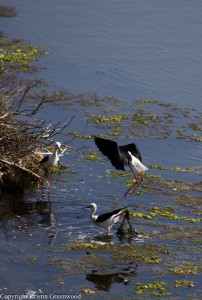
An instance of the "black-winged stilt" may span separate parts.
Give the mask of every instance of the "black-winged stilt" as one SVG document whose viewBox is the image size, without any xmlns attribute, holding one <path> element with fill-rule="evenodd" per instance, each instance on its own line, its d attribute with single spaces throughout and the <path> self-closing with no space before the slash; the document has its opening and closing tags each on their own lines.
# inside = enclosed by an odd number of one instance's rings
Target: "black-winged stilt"
<svg viewBox="0 0 202 300">
<path fill-rule="evenodd" d="M 47 155 L 43 157 L 43 159 L 39 162 L 42 167 L 44 168 L 47 173 L 48 173 L 50 169 L 59 164 L 59 161 L 58 150 L 60 150 L 61 144 L 60 142 L 56 142 L 55 145 L 53 153 Z"/>
<path fill-rule="evenodd" d="M 98 148 L 100 150 L 102 154 L 108 157 L 112 164 L 117 170 L 121 170 L 125 171 L 125 166 L 129 166 L 131 171 L 133 174 L 136 181 L 127 191 L 124 195 L 123 198 L 124 199 L 132 188 L 134 188 L 134 192 L 144 179 L 143 175 L 142 173 L 148 169 L 142 162 L 142 158 L 139 150 L 136 144 L 133 143 L 121 146 L 117 146 L 119 145 L 114 141 L 97 137 L 94 137 L 94 141 Z M 137 170 L 138 174 L 135 174 L 132 168 L 132 166 Z M 140 177 L 138 175 L 139 173 Z"/>
<path fill-rule="evenodd" d="M 105 213 L 100 215 L 96 215 L 97 207 L 98 206 L 94 203 L 91 203 L 90 205 L 85 208 L 90 208 L 92 212 L 90 217 L 94 224 L 100 227 L 106 228 L 107 230 L 107 234 L 110 234 L 111 232 L 111 227 L 119 220 L 119 216 L 127 212 L 127 208 L 128 206 Z"/>
</svg>

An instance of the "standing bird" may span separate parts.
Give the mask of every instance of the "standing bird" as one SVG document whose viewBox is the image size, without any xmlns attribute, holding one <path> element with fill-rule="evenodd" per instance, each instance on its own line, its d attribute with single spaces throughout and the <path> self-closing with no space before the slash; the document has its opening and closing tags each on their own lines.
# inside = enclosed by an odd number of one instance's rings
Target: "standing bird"
<svg viewBox="0 0 202 300">
<path fill-rule="evenodd" d="M 132 188 L 134 188 L 133 193 L 135 192 L 137 188 L 141 183 L 144 179 L 143 175 L 142 173 L 148 169 L 142 162 L 142 158 L 139 150 L 136 144 L 133 143 L 121 146 L 117 146 L 119 145 L 114 141 L 97 137 L 95 137 L 94 140 L 95 143 L 102 154 L 108 157 L 112 164 L 117 170 L 121 170 L 125 171 L 125 166 L 129 166 L 131 171 L 133 175 L 136 180 L 134 184 L 130 187 L 124 195 L 123 198 L 124 199 Z M 135 174 L 133 170 L 132 166 L 137 170 L 138 174 Z"/>
<path fill-rule="evenodd" d="M 43 157 L 43 159 L 39 162 L 42 167 L 44 168 L 47 173 L 51 170 L 50 169 L 59 164 L 59 161 L 58 150 L 60 150 L 61 144 L 60 142 L 56 142 L 55 145 L 53 153 L 50 154 Z"/>
<path fill-rule="evenodd" d="M 97 207 L 98 206 L 94 203 L 91 203 L 90 205 L 85 208 L 90 208 L 92 212 L 91 215 L 91 219 L 95 225 L 99 226 L 100 227 L 107 228 L 107 234 L 111 234 L 111 227 L 119 220 L 119 216 L 127 212 L 127 208 L 128 206 L 103 214 L 99 215 L 100 216 L 96 215 Z"/>
</svg>

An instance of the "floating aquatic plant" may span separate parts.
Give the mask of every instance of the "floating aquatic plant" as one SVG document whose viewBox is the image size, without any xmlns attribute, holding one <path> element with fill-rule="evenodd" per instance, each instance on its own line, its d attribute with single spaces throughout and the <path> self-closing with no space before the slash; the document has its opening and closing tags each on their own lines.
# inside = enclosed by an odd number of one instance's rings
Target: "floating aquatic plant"
<svg viewBox="0 0 202 300">
<path fill-rule="evenodd" d="M 37 263 L 38 259 L 35 257 L 31 257 L 33 258 L 29 258 L 28 261 L 29 264 L 33 264 Z"/>
<path fill-rule="evenodd" d="M 6 70 L 15 70 L 17 66 L 21 71 L 25 72 L 29 70 L 29 66 L 30 62 L 37 60 L 38 60 L 40 55 L 43 54 L 48 54 L 48 52 L 43 49 L 39 47 L 33 46 L 31 45 L 14 42 L 11 41 L 6 38 L 4 38 L 0 40 L 0 71 L 3 72 Z"/>
<path fill-rule="evenodd" d="M 79 138 L 84 139 L 91 139 L 92 137 L 93 136 L 77 133 L 79 132 L 74 131 L 72 132 L 70 132 L 69 135 Z"/>
<path fill-rule="evenodd" d="M 113 131 L 109 131 L 108 134 L 111 136 L 116 136 L 120 135 L 122 129 L 119 125 L 119 127 L 115 127 Z"/>
<path fill-rule="evenodd" d="M 166 291 L 167 287 L 165 283 L 166 282 L 162 282 L 154 281 L 155 282 L 144 284 L 142 284 L 138 282 L 134 285 L 136 285 L 136 291 L 133 293 L 139 295 L 146 293 L 150 295 L 151 296 L 158 296 L 156 297 L 165 296 L 169 296 L 172 294 Z"/>
<path fill-rule="evenodd" d="M 154 169 L 165 170 L 165 168 L 159 165 L 149 165 L 149 169 Z"/>
<path fill-rule="evenodd" d="M 184 288 L 189 287 L 194 287 L 195 285 L 195 284 L 193 281 L 189 280 L 175 280 L 174 283 L 176 288 L 181 287 L 186 287 Z"/>
<path fill-rule="evenodd" d="M 161 208 L 155 207 L 151 209 L 149 213 L 152 217 L 158 216 L 165 217 L 172 220 L 181 220 L 189 222 L 194 223 L 202 221 L 202 218 L 195 218 L 184 216 L 179 216 L 173 213 L 174 210 L 173 209 L 169 207 L 165 208 Z"/>
<path fill-rule="evenodd" d="M 96 291 L 92 290 L 88 288 L 84 288 L 80 290 L 82 291 L 81 292 L 88 295 L 92 295 L 96 294 Z"/>
<path fill-rule="evenodd" d="M 121 122 L 122 120 L 126 120 L 130 117 L 129 116 L 125 114 L 122 114 L 118 115 L 104 116 L 100 116 L 92 115 L 91 117 L 91 121 L 97 124 L 102 123 L 104 123 L 109 122 L 113 124 L 117 124 Z"/>
<path fill-rule="evenodd" d="M 149 104 L 147 103 L 152 104 L 156 104 L 160 101 L 156 100 L 146 99 L 137 99 L 136 102 L 138 104 Z"/>
<path fill-rule="evenodd" d="M 152 219 L 152 216 L 145 214 L 144 214 L 140 212 L 130 212 L 130 215 L 136 218 L 142 218 L 150 220 Z"/>
<path fill-rule="evenodd" d="M 107 243 L 103 242 L 97 242 L 93 241 L 90 243 L 85 243 L 81 242 L 73 244 L 69 249 L 72 250 L 91 249 L 105 249 L 112 246 L 113 244 L 111 242 Z"/>
<path fill-rule="evenodd" d="M 94 160 L 92 161 L 97 160 L 99 159 L 97 155 L 97 152 L 93 151 L 89 151 L 85 153 L 85 158 L 88 160 Z"/>
<path fill-rule="evenodd" d="M 183 276 L 188 274 L 192 275 L 196 275 L 198 270 L 197 266 L 190 263 L 187 263 L 184 267 L 178 268 L 173 268 L 168 271 L 171 273 L 177 275 Z"/>
<path fill-rule="evenodd" d="M 114 178 L 123 177 L 129 177 L 127 176 L 131 175 L 131 173 L 125 172 L 110 171 L 110 175 Z"/>
</svg>

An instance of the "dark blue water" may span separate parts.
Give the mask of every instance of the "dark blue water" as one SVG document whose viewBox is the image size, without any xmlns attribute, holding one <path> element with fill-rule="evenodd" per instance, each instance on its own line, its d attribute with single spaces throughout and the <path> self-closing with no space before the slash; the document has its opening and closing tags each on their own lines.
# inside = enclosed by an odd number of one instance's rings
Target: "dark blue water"
<svg viewBox="0 0 202 300">
<path fill-rule="evenodd" d="M 180 0 L 167 2 L 158 0 L 152 1 L 145 0 L 141 1 L 96 1 L 89 0 L 85 1 L 51 1 L 44 0 L 43 4 L 38 0 L 27 3 L 26 0 L 15 1 L 7 0 L 6 5 L 15 6 L 17 11 L 17 17 L 10 19 L 1 19 L 1 30 L 11 36 L 23 37 L 26 41 L 44 46 L 52 55 L 41 62 L 49 67 L 41 76 L 49 81 L 54 86 L 76 92 L 81 91 L 95 91 L 108 96 L 114 96 L 129 101 L 139 98 L 160 99 L 165 102 L 172 101 L 181 105 L 187 105 L 200 108 L 202 90 L 201 85 L 202 78 L 201 65 L 202 53 L 201 55 L 202 41 L 201 31 L 202 25 L 201 13 L 202 9 L 202 2 L 197 0 L 193 2 Z M 0 1 L 2 5 L 6 1 Z"/>
<path fill-rule="evenodd" d="M 0 19 L 1 31 L 13 38 L 23 38 L 26 42 L 42 46 L 52 54 L 41 59 L 38 64 L 47 68 L 35 76 L 47 80 L 54 89 L 65 89 L 74 93 L 95 92 L 102 96 L 115 96 L 123 101 L 120 110 L 125 106 L 130 105 L 130 110 L 135 112 L 136 107 L 133 101 L 138 98 L 155 99 L 164 103 L 174 102 L 176 106 L 194 108 L 201 114 L 202 76 L 201 60 L 202 38 L 201 1 L 162 1 L 158 0 L 128 1 L 119 1 L 66 0 L 52 1 L 0 0 L 0 5 L 15 6 L 18 17 Z M 109 171 L 113 169 L 109 162 L 102 164 L 97 161 L 87 161 L 75 151 L 61 158 L 61 163 L 76 172 L 53 176 L 51 192 L 45 186 L 42 192 L 32 191 L 23 197 L 1 197 L 1 218 L 0 241 L 1 251 L 0 292 L 24 292 L 28 288 L 40 292 L 80 292 L 80 285 L 94 290 L 96 286 L 82 275 L 80 277 L 62 276 L 60 267 L 49 262 L 54 258 L 67 258 L 68 254 L 64 251 L 57 252 L 59 248 L 71 244 L 72 240 L 89 241 L 102 232 L 101 228 L 95 228 L 89 219 L 89 212 L 82 208 L 90 202 L 96 202 L 100 212 L 124 205 L 121 199 L 126 189 L 123 178 L 112 180 Z M 162 165 L 167 169 L 174 167 L 201 166 L 201 143 L 191 143 L 171 137 L 166 139 L 143 137 L 134 138 L 138 144 L 146 165 Z M 75 119 L 69 127 L 69 131 L 82 131 L 86 124 L 86 119 L 78 105 L 70 110 L 51 107 L 39 115 L 54 121 L 62 120 L 66 116 L 75 115 Z M 173 197 L 145 193 L 138 197 L 129 196 L 126 203 L 144 207 L 158 205 L 164 206 L 173 204 Z M 152 169 L 148 173 L 164 177 L 192 182 L 201 181 L 201 174 L 174 173 Z M 125 296 L 133 290 L 134 281 L 128 288 L 122 284 L 112 284 L 110 289 L 111 297 Z M 76 140 L 71 143 L 72 147 L 87 147 L 96 150 L 92 140 Z M 140 267 L 137 277 L 137 281 L 149 280 L 155 274 Z M 139 220 L 132 220 L 137 230 L 157 231 L 157 227 L 151 227 Z M 90 123 L 84 133 L 88 134 L 102 133 Z M 145 243 L 145 237 L 131 242 Z M 66 143 L 66 137 L 60 136 L 59 140 Z M 19 278 L 21 271 L 25 280 Z M 113 236 L 113 242 L 120 242 Z M 56 281 L 57 275 L 62 277 Z M 157 275 L 156 280 L 161 280 Z M 177 242 L 173 242 L 177 248 Z"/>
</svg>

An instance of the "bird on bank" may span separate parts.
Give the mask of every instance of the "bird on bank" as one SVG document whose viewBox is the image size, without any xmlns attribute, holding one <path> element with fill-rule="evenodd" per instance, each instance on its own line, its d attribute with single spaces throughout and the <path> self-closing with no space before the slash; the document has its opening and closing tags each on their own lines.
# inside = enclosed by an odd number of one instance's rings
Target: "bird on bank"
<svg viewBox="0 0 202 300">
<path fill-rule="evenodd" d="M 39 162 L 42 167 L 47 171 L 57 165 L 58 165 L 59 161 L 58 150 L 60 150 L 61 144 L 60 142 L 56 142 L 55 144 L 53 153 L 50 154 L 43 157 L 43 159 Z"/>
<path fill-rule="evenodd" d="M 149 169 L 142 163 L 142 159 L 141 154 L 136 144 L 134 143 L 129 144 L 121 146 L 120 146 L 114 141 L 97 137 L 94 137 L 94 141 L 98 148 L 101 152 L 104 155 L 108 157 L 112 164 L 117 170 L 121 170 L 125 171 L 125 166 L 129 166 L 130 169 L 136 181 L 135 182 L 127 191 L 124 195 L 123 199 L 126 197 L 130 190 L 134 188 L 133 192 L 134 194 L 138 186 L 144 181 L 143 172 Z M 136 175 L 132 167 L 136 169 L 138 173 Z"/>
<path fill-rule="evenodd" d="M 53 153 L 51 153 L 43 157 L 43 159 L 39 162 L 40 164 L 48 174 L 51 169 L 52 168 L 58 165 L 59 164 L 59 160 L 58 149 L 59 151 L 61 147 L 61 143 L 60 142 L 56 142 L 55 144 Z M 49 177 L 48 184 L 50 180 L 50 178 Z"/>
<path fill-rule="evenodd" d="M 98 206 L 94 203 L 90 203 L 90 205 L 85 208 L 91 208 L 91 215 L 90 217 L 93 222 L 96 226 L 102 227 L 107 229 L 107 234 L 111 234 L 111 228 L 114 224 L 118 222 L 120 215 L 121 215 L 127 212 L 127 208 L 128 206 L 105 213 L 100 215 L 96 215 L 97 207 Z"/>
</svg>

